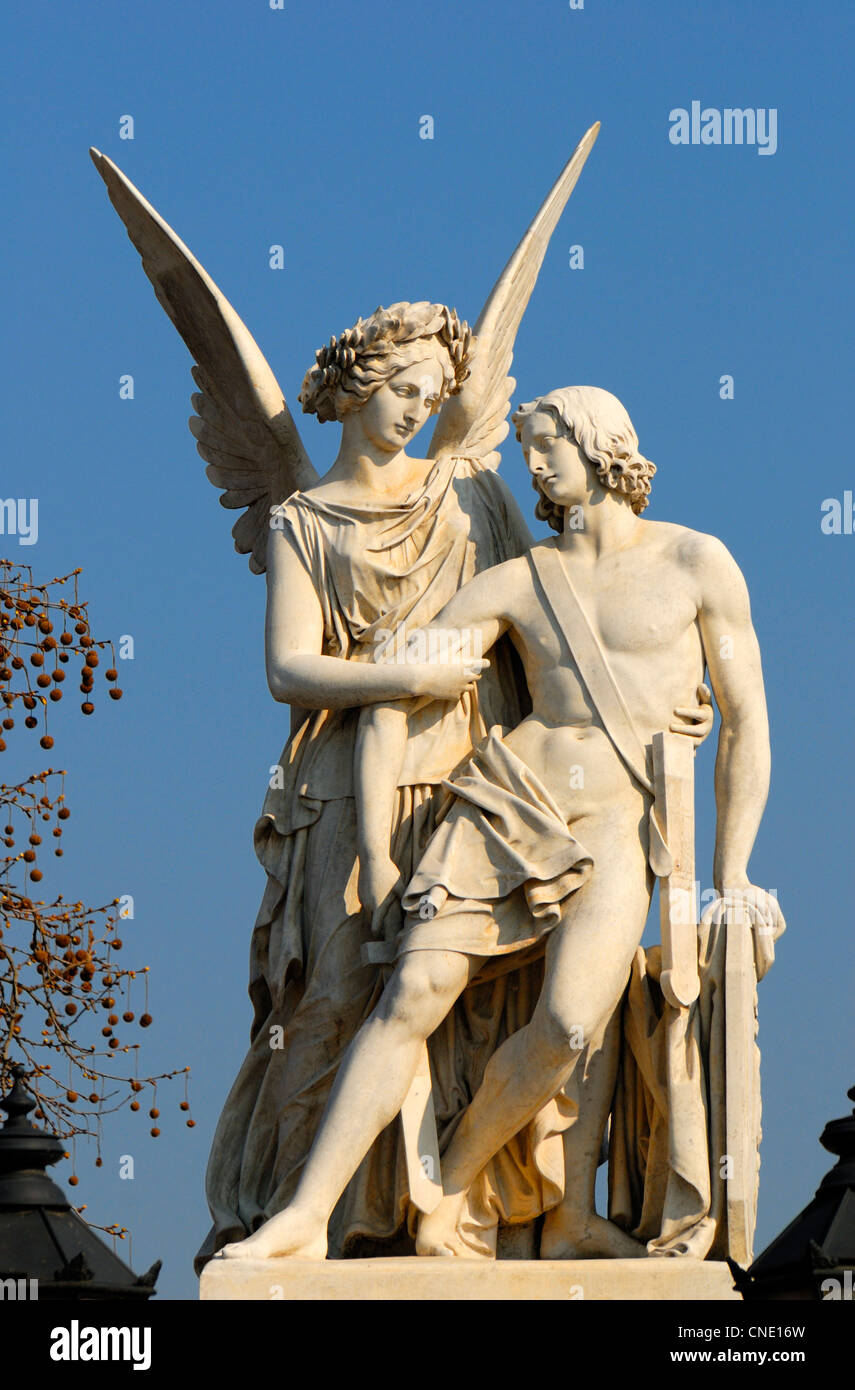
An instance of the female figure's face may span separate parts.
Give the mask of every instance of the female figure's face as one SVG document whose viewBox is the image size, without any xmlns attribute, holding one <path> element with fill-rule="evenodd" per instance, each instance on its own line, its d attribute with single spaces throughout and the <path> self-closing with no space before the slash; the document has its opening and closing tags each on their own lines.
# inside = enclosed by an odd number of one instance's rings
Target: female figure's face
<svg viewBox="0 0 855 1390">
<path fill-rule="evenodd" d="M 555 504 L 566 507 L 582 503 L 589 498 L 595 480 L 590 464 L 578 443 L 567 434 L 551 412 L 536 410 L 524 420 L 520 441 L 529 471 L 547 498 Z"/>
<path fill-rule="evenodd" d="M 398 371 L 379 387 L 359 411 L 359 423 L 370 443 L 382 452 L 392 455 L 403 449 L 435 411 L 441 397 L 443 382 L 443 370 L 436 355 L 423 348 L 424 356 Z"/>
</svg>

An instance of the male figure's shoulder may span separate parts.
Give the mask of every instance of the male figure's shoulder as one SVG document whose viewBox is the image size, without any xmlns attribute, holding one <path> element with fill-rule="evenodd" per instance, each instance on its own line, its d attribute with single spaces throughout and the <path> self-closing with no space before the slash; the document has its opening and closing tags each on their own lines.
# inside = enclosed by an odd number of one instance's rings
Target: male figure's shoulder
<svg viewBox="0 0 855 1390">
<path fill-rule="evenodd" d="M 663 558 L 676 565 L 688 575 L 694 577 L 704 590 L 718 583 L 729 583 L 742 578 L 741 573 L 731 553 L 718 537 L 676 523 L 650 520 L 645 522 L 648 544 L 659 550 Z"/>
<path fill-rule="evenodd" d="M 658 547 L 663 559 L 677 568 L 685 579 L 699 610 L 740 609 L 748 604 L 748 594 L 744 576 L 727 547 L 717 536 L 669 521 L 648 521 L 647 526 L 656 529 L 649 534 L 649 542 Z"/>
<path fill-rule="evenodd" d="M 459 593 L 466 598 L 466 602 L 476 602 L 483 611 L 515 621 L 524 610 L 527 595 L 531 593 L 530 567 L 527 554 L 513 557 L 482 571 L 467 583 Z M 458 601 L 453 599 L 452 604 Z"/>
</svg>

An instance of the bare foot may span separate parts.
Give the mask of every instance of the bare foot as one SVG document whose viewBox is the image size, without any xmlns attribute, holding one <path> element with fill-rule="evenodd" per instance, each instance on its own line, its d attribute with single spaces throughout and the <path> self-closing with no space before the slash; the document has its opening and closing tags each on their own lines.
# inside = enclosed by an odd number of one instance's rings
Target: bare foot
<svg viewBox="0 0 855 1390">
<path fill-rule="evenodd" d="M 485 1258 L 483 1252 L 468 1245 L 462 1237 L 457 1225 L 464 1205 L 465 1194 L 451 1194 L 443 1197 L 434 1211 L 420 1217 L 416 1241 L 416 1254 L 422 1256 L 456 1257 L 470 1259 Z"/>
<path fill-rule="evenodd" d="M 540 1258 L 557 1260 L 611 1258 L 642 1258 L 647 1256 L 646 1246 L 634 1240 L 613 1223 L 593 1213 L 573 1213 L 560 1209 L 546 1218 L 541 1241 Z"/>
<path fill-rule="evenodd" d="M 219 1252 L 219 1256 L 226 1259 L 267 1259 L 285 1256 L 304 1259 L 325 1260 L 327 1255 L 326 1223 L 313 1218 L 308 1218 L 291 1206 L 269 1219 L 255 1233 L 243 1240 L 225 1245 Z"/>
</svg>

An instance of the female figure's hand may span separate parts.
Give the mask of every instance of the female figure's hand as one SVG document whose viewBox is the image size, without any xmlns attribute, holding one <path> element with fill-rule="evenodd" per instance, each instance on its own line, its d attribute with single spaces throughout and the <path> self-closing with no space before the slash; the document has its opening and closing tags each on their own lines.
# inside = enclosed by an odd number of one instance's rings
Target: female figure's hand
<svg viewBox="0 0 855 1390">
<path fill-rule="evenodd" d="M 697 687 L 698 705 L 691 707 L 678 707 L 673 712 L 677 719 L 669 725 L 670 732 L 685 734 L 691 738 L 697 747 L 704 741 L 711 731 L 714 723 L 714 714 L 711 691 L 704 683 Z"/>
<path fill-rule="evenodd" d="M 439 700 L 456 700 L 467 690 L 471 691 L 483 672 L 490 664 L 489 659 L 472 657 L 464 660 L 432 663 L 407 663 L 406 669 L 410 671 L 414 684 L 413 693 Z"/>
</svg>

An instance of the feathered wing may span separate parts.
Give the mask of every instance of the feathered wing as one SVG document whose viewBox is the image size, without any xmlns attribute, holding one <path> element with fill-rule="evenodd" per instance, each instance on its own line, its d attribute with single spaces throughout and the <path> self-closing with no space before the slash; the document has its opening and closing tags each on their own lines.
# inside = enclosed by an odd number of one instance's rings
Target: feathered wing
<svg viewBox="0 0 855 1390">
<path fill-rule="evenodd" d="M 110 159 L 93 149 L 89 152 L 160 301 L 196 361 L 192 374 L 200 390 L 191 397 L 196 414 L 189 422 L 211 483 L 224 490 L 219 502 L 228 509 L 247 508 L 232 529 L 237 552 L 249 554 L 251 571 L 264 572 L 270 509 L 296 490 L 312 486 L 319 478 L 307 455 L 281 389 L 259 347 L 234 309 L 187 247 Z"/>
<path fill-rule="evenodd" d="M 495 469 L 501 459 L 496 449 L 509 432 L 507 418 L 516 382 L 509 374 L 517 331 L 533 289 L 552 234 L 600 130 L 599 121 L 586 132 L 497 281 L 474 328 L 477 344 L 470 374 L 459 393 L 449 398 L 440 412 L 428 452 L 430 458 L 449 453 L 480 459 L 486 465 Z"/>
</svg>

